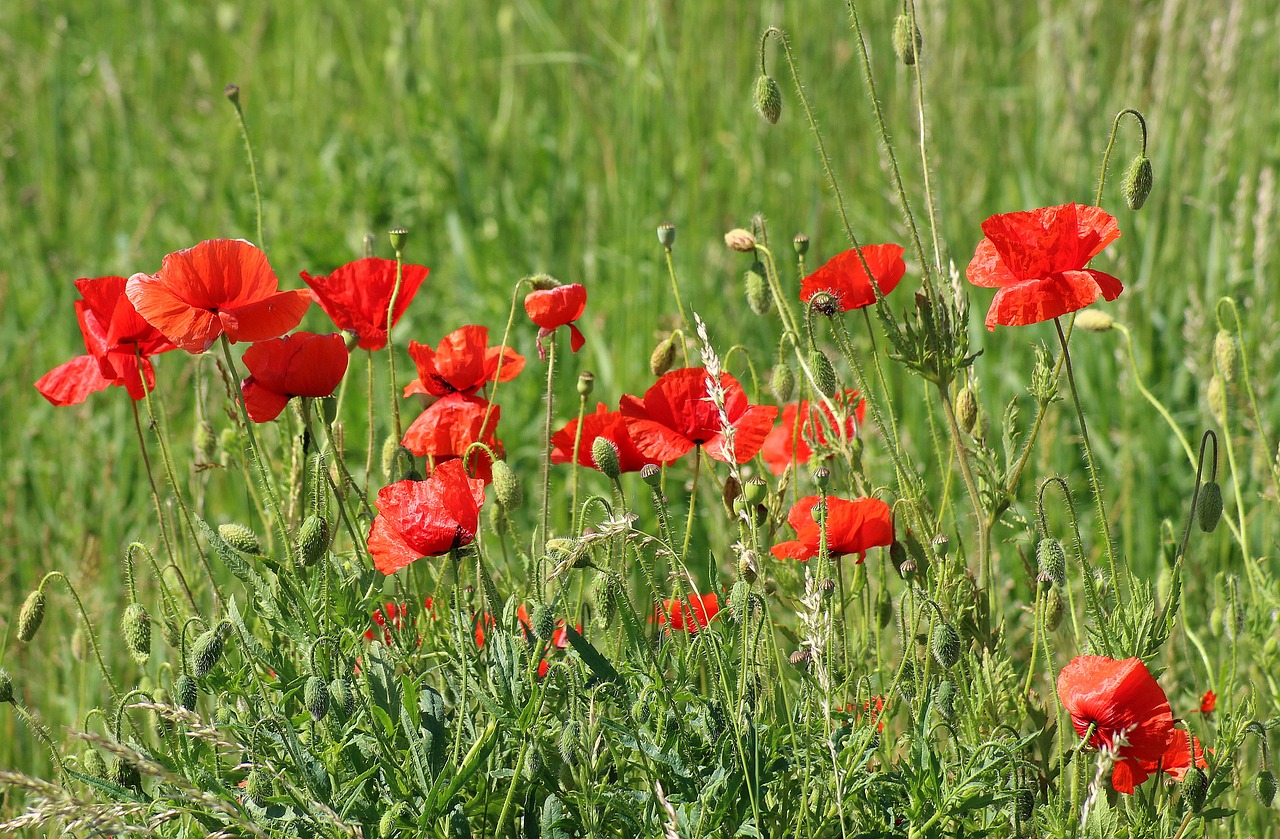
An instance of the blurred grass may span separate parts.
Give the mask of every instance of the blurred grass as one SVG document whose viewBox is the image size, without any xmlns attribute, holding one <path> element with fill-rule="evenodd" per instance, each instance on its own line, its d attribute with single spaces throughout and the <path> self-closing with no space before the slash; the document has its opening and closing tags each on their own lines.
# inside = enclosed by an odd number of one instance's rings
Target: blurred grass
<svg viewBox="0 0 1280 839">
<path fill-rule="evenodd" d="M 114 622 L 122 590 L 115 559 L 129 539 L 156 539 L 125 397 L 113 391 L 74 409 L 51 409 L 30 385 L 47 370 L 82 351 L 71 307 L 75 277 L 156 270 L 164 254 L 209 237 L 253 235 L 253 204 L 238 133 L 222 86 L 238 83 L 258 154 L 266 201 L 266 245 L 283 284 L 294 287 L 299 269 L 320 273 L 359 254 L 362 234 L 402 224 L 412 230 L 408 257 L 432 267 L 429 293 L 421 294 L 397 335 L 432 342 L 463 321 L 503 325 L 514 281 L 537 270 L 589 285 L 588 345 L 577 366 L 596 370 L 602 401 L 648 386 L 646 364 L 660 318 L 675 313 L 654 228 L 668 219 L 680 230 L 675 255 L 687 302 L 703 314 L 722 349 L 740 340 L 765 364 L 774 327 L 756 329 L 739 289 L 743 263 L 721 246 L 721 233 L 762 211 L 778 243 L 801 230 L 813 238 L 812 265 L 846 245 L 789 77 L 770 45 L 768 62 L 784 91 L 783 121 L 769 127 L 750 110 L 759 34 L 769 24 L 788 30 L 861 240 L 906 242 L 903 222 L 892 200 L 843 4 L 813 0 L 751 4 L 429 0 L 410 11 L 381 4 L 284 0 L 270 5 L 16 0 L 0 9 L 0 380 L 0 656 L 46 721 L 70 725 L 101 686 L 79 655 L 69 603 L 58 593 L 42 636 L 64 640 L 23 647 L 11 639 L 18 604 L 45 571 L 60 568 L 79 581 L 96 619 Z M 1156 188 L 1146 208 L 1134 215 L 1118 200 L 1118 176 L 1138 146 L 1131 123 L 1123 126 L 1104 206 L 1118 216 L 1124 235 L 1096 264 L 1123 279 L 1127 292 L 1109 309 L 1132 329 L 1143 376 L 1191 436 L 1212 422 L 1204 403 L 1218 296 L 1239 299 L 1264 423 L 1277 417 L 1275 168 L 1280 161 L 1280 35 L 1271 0 L 1061 3 L 954 0 L 921 9 L 930 152 L 944 246 L 962 274 L 988 214 L 1092 198 L 1099 160 L 1115 112 L 1137 106 L 1149 119 Z M 1154 573 L 1159 520 L 1182 517 L 1192 477 L 1175 439 L 1133 388 L 1118 333 L 1075 338 L 1077 371 L 1124 549 L 1139 571 Z M 880 93 L 917 211 L 922 211 L 914 90 L 888 45 L 895 3 L 862 3 Z M 990 293 L 972 293 L 983 400 L 994 421 L 1028 382 L 1034 341 L 1052 342 L 1051 327 L 985 333 L 980 326 Z M 160 363 L 180 463 L 189 463 L 191 367 L 176 354 Z M 1067 410 L 1053 412 L 1030 475 L 1081 471 Z M 530 379 L 504 412 L 505 435 L 516 459 L 533 463 L 538 390 Z M 39 767 L 39 749 L 12 715 L 0 715 L 0 766 Z M 920 453 L 928 438 L 923 386 L 895 381 L 905 432 Z M 1273 491 L 1252 435 L 1238 445 L 1245 498 Z M 1273 553 L 1275 518 L 1252 502 L 1254 543 Z M 943 465 L 919 457 L 931 486 L 940 486 Z M 1224 539 L 1204 578 L 1230 560 Z M 215 495 L 232 491 L 216 476 L 201 479 Z M 891 302 L 910 306 L 909 280 Z M 107 626 L 107 656 L 122 652 Z M 516 346 L 533 353 L 527 330 Z"/>
</svg>

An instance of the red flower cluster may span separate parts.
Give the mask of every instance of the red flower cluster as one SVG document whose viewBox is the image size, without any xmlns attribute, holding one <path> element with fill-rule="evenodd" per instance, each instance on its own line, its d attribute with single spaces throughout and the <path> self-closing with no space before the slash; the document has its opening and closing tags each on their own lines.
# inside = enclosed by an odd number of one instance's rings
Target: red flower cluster
<svg viewBox="0 0 1280 839">
<path fill-rule="evenodd" d="M 148 390 L 154 386 L 154 371 L 148 357 L 174 349 L 174 344 L 140 316 L 125 294 L 127 279 L 110 276 L 93 279 L 78 279 L 75 284 L 82 298 L 75 303 L 77 317 L 87 353 L 52 369 L 34 385 L 51 404 L 62 406 L 81 403 L 89 395 L 113 385 L 125 387 L 134 400 L 144 398 L 143 376 Z"/>
<path fill-rule="evenodd" d="M 428 346 L 411 340 L 407 349 L 417 368 L 418 376 L 404 390 L 404 395 L 421 394 L 438 397 L 443 397 L 453 393 L 472 395 L 489 382 L 506 382 L 516 377 L 524 369 L 525 359 L 511 348 L 487 347 L 488 331 L 486 327 L 467 324 L 444 337 L 435 350 Z"/>
<path fill-rule="evenodd" d="M 381 489 L 378 494 L 378 514 L 374 519 L 367 544 L 376 568 L 386 575 L 392 574 L 423 556 L 438 556 L 471 543 L 478 531 L 479 511 L 484 502 L 484 484 L 482 480 L 468 478 L 461 462 L 456 460 L 440 464 L 426 481 L 402 480 Z"/>
<path fill-rule="evenodd" d="M 996 325 L 1014 326 L 1038 323 L 1084 308 L 1100 297 L 1111 302 L 1124 290 L 1118 278 L 1084 266 L 1120 235 L 1116 219 L 1098 207 L 1071 204 L 991 216 L 981 225 L 986 237 L 979 244 L 967 269 L 968 280 L 979 287 L 998 288 L 986 318 L 986 327 L 993 331 Z"/>
<path fill-rule="evenodd" d="M 688 601 L 677 599 L 663 599 L 661 607 L 655 607 L 655 615 L 649 621 L 667 625 L 669 614 L 671 629 L 694 633 L 708 626 L 720 611 L 720 603 L 717 595 L 713 591 L 703 595 L 692 595 Z"/>
<path fill-rule="evenodd" d="M 1088 745 L 1094 748 L 1106 748 L 1117 753 L 1111 782 L 1117 791 L 1130 793 L 1153 773 L 1162 771 L 1180 780 L 1190 766 L 1193 747 L 1198 767 L 1205 765 L 1199 740 L 1189 743 L 1187 734 L 1175 728 L 1167 696 L 1139 658 L 1118 661 L 1104 656 L 1077 656 L 1060 672 L 1057 683 L 1057 691 L 1077 733 L 1082 736 L 1091 731 Z"/>
<path fill-rule="evenodd" d="M 808 303 L 817 293 L 826 292 L 836 298 L 842 312 L 864 307 L 876 303 L 876 293 L 856 249 L 850 249 L 834 256 L 820 268 L 804 278 L 799 299 Z M 895 244 L 862 245 L 862 255 L 882 295 L 887 295 L 895 288 L 905 274 L 906 267 L 902 257 L 904 249 Z"/>
<path fill-rule="evenodd" d="M 318 335 L 308 332 L 299 332 L 284 337 L 255 343 L 244 353 L 243 360 L 251 375 L 242 382 L 242 393 L 249 418 L 258 423 L 274 420 L 292 397 L 325 397 L 331 395 L 341 381 L 348 365 L 348 354 L 343 337 L 339 334 Z"/>
<path fill-rule="evenodd" d="M 533 291 L 526 296 L 524 304 L 527 315 L 540 329 L 537 340 L 540 358 L 545 359 L 545 350 L 541 341 L 560 326 L 568 326 L 570 331 L 570 345 L 573 352 L 577 353 L 585 343 L 585 338 L 574 322 L 584 313 L 587 297 L 586 288 L 579 284 L 568 284 Z"/>
<path fill-rule="evenodd" d="M 776 475 L 782 474 L 794 463 L 804 464 L 813 456 L 815 447 L 820 448 L 827 445 L 829 432 L 838 428 L 840 423 L 824 401 L 814 406 L 806 400 L 783 405 L 780 425 L 772 429 L 765 438 L 761 454 L 770 471 Z M 851 440 L 856 434 L 865 417 L 865 403 L 856 391 L 851 390 L 837 395 L 835 401 L 845 415 L 845 433 Z"/>
<path fill-rule="evenodd" d="M 297 326 L 312 300 L 307 290 L 279 291 L 278 281 L 263 252 L 246 241 L 221 239 L 202 242 L 191 248 L 166 255 L 159 272 L 152 276 L 137 273 L 127 281 L 126 294 L 138 313 L 177 346 L 192 353 L 203 353 L 224 333 L 232 342 L 265 340 L 277 337 Z"/>
<path fill-rule="evenodd" d="M 588 468 L 599 469 L 592 456 L 594 440 L 602 437 L 610 441 L 618 452 L 620 471 L 624 473 L 638 471 L 652 461 L 637 448 L 628 431 L 627 423 L 620 412 L 608 410 L 604 403 L 598 403 L 595 413 L 583 416 L 581 439 L 579 443 L 577 463 Z M 552 446 L 551 459 L 552 463 L 566 463 L 572 460 L 578 421 L 573 419 L 551 437 Z"/>
<path fill-rule="evenodd" d="M 397 633 L 403 630 L 406 622 L 410 618 L 408 605 L 404 603 L 386 602 L 383 606 L 375 609 L 371 616 L 371 622 L 378 628 L 382 630 L 382 640 L 384 644 L 389 645 L 394 641 L 393 631 Z M 429 613 L 433 612 L 434 601 L 432 597 L 426 597 L 424 603 L 424 608 Z M 369 628 L 364 634 L 365 640 L 374 640 L 375 636 L 374 628 Z M 421 645 L 421 635 L 416 641 Z"/>
<path fill-rule="evenodd" d="M 495 436 L 495 430 L 500 417 L 500 408 L 481 398 L 460 393 L 454 393 L 433 403 L 407 428 L 400 444 L 418 457 L 431 457 L 437 465 L 462 457 L 473 442 L 482 442 L 500 455 L 503 449 Z M 482 451 L 468 457 L 467 466 L 487 484 L 491 479 L 491 461 Z"/>
<path fill-rule="evenodd" d="M 874 547 L 888 546 L 893 542 L 894 534 L 891 511 L 888 504 L 876 498 L 863 498 L 850 501 L 827 495 L 827 545 L 831 555 L 857 554 L 859 564 L 864 560 L 866 551 Z M 808 496 L 795 503 L 788 514 L 788 521 L 796 531 L 797 539 L 775 545 L 770 551 L 779 559 L 788 558 L 805 561 L 820 554 L 821 527 L 813 516 L 814 507 L 822 500 L 819 496 Z"/>
<path fill-rule="evenodd" d="M 339 328 L 357 334 L 359 348 L 374 351 L 385 348 L 388 338 L 388 316 L 396 278 L 396 261 L 369 257 L 343 265 L 327 276 L 313 276 L 304 271 L 299 275 L 311 289 L 317 303 Z M 403 263 L 401 271 L 401 283 L 391 321 L 392 327 L 400 319 L 429 273 L 429 267 Z"/>
</svg>

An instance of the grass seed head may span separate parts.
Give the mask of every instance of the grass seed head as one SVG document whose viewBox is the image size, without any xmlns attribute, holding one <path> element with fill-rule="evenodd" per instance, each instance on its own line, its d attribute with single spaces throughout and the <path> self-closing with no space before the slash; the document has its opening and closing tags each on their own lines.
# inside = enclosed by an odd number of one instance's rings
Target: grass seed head
<svg viewBox="0 0 1280 839">
<path fill-rule="evenodd" d="M 761 74 L 756 80 L 753 93 L 753 104 L 756 111 L 771 124 L 776 124 L 780 118 L 782 103 L 781 91 L 776 81 L 766 74 Z"/>
<path fill-rule="evenodd" d="M 145 666 L 150 657 L 151 637 L 151 618 L 144 605 L 134 602 L 127 607 L 122 617 L 122 632 L 128 649 L 131 656 L 139 666 Z"/>
<path fill-rule="evenodd" d="M 46 605 L 46 598 L 41 588 L 37 588 L 28 595 L 20 611 L 18 622 L 18 639 L 25 643 L 30 642 L 40 627 L 44 617 Z"/>
</svg>

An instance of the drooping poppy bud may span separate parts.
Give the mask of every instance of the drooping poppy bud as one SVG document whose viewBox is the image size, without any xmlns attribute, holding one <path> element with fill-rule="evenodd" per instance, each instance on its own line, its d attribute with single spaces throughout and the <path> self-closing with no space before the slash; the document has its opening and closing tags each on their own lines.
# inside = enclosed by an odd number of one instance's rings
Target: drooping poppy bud
<svg viewBox="0 0 1280 839">
<path fill-rule="evenodd" d="M 246 781 L 246 791 L 251 801 L 259 807 L 266 807 L 269 799 L 274 793 L 274 783 L 269 773 L 261 766 L 255 765 L 250 771 Z"/>
<path fill-rule="evenodd" d="M 1142 208 L 1150 193 L 1153 183 L 1152 165 L 1150 159 L 1144 154 L 1139 153 L 1132 161 L 1125 171 L 1122 182 L 1122 194 L 1126 204 L 1130 210 L 1136 211 Z"/>
<path fill-rule="evenodd" d="M 307 679 L 304 688 L 304 705 L 314 721 L 320 721 L 328 712 L 330 704 L 330 696 L 327 684 L 319 677 L 313 675 Z"/>
<path fill-rule="evenodd" d="M 143 605 L 135 602 L 130 604 L 126 609 L 122 617 L 122 633 L 131 656 L 139 666 L 145 666 L 150 656 L 151 634 L 151 619 L 149 613 Z"/>
<path fill-rule="evenodd" d="M 660 377 L 671 370 L 676 356 L 676 347 L 673 334 L 665 338 L 656 345 L 649 359 L 650 372 L 656 377 Z"/>
<path fill-rule="evenodd" d="M 750 308 L 756 315 L 763 315 L 769 312 L 771 301 L 764 274 L 766 269 L 758 259 L 750 265 L 744 275 L 746 297 Z"/>
<path fill-rule="evenodd" d="M 1043 574 L 1055 585 L 1062 585 L 1066 577 L 1066 560 L 1065 551 L 1061 541 L 1054 538 L 1044 538 L 1037 543 L 1036 552 L 1038 570 Z"/>
<path fill-rule="evenodd" d="M 807 362 L 813 377 L 813 383 L 821 394 L 828 398 L 833 398 L 839 389 L 839 383 L 834 369 L 828 357 L 822 350 L 816 348 L 809 350 Z"/>
<path fill-rule="evenodd" d="M 41 587 L 37 588 L 30 593 L 26 599 L 19 614 L 18 625 L 18 639 L 25 643 L 30 642 L 42 624 L 46 606 L 46 598 Z"/>
<path fill-rule="evenodd" d="M 935 693 L 934 706 L 943 718 L 949 720 L 955 717 L 955 700 L 956 690 L 955 685 L 950 679 L 945 679 L 938 686 Z"/>
<path fill-rule="evenodd" d="M 1224 505 L 1220 485 L 1215 481 L 1209 480 L 1202 485 L 1196 507 L 1196 516 L 1198 525 L 1203 532 L 1210 533 L 1215 530 L 1222 515 Z"/>
<path fill-rule="evenodd" d="M 522 488 L 518 478 L 506 461 L 498 460 L 492 463 L 492 482 L 497 500 L 502 507 L 508 510 L 518 509 L 521 505 L 523 498 Z"/>
<path fill-rule="evenodd" d="M 944 670 L 948 670 L 958 662 L 961 654 L 961 644 L 959 636 L 956 630 L 950 623 L 940 622 L 936 627 L 932 635 L 930 643 L 931 652 L 938 663 Z"/>
<path fill-rule="evenodd" d="M 780 117 L 782 102 L 780 89 L 777 83 L 772 77 L 762 73 L 756 80 L 753 93 L 753 103 L 756 111 L 771 124 L 776 124 Z"/>
<path fill-rule="evenodd" d="M 354 714 L 356 702 L 355 695 L 350 683 L 346 678 L 338 677 L 329 682 L 329 690 L 332 707 L 337 712 L 341 714 L 343 719 L 349 719 Z"/>
<path fill-rule="evenodd" d="M 309 567 L 315 564 L 326 552 L 329 542 L 329 528 L 328 521 L 323 516 L 309 515 L 304 521 L 299 531 L 297 546 L 302 564 Z"/>
<path fill-rule="evenodd" d="M 208 675 L 216 665 L 221 657 L 223 650 L 223 636 L 222 625 L 204 631 L 196 640 L 191 650 L 191 668 L 195 678 L 202 678 Z"/>
<path fill-rule="evenodd" d="M 188 711 L 195 711 L 198 695 L 198 687 L 194 679 L 188 673 L 182 673 L 174 682 L 174 696 L 179 706 Z"/>
<path fill-rule="evenodd" d="M 618 446 L 605 436 L 599 436 L 592 442 L 591 453 L 592 459 L 601 473 L 612 480 L 618 478 L 621 473 Z"/>
<path fill-rule="evenodd" d="M 1265 768 L 1259 774 L 1256 779 L 1254 787 L 1257 798 L 1264 807 L 1270 807 L 1274 800 L 1277 790 L 1277 784 L 1275 776 L 1269 769 Z"/>
<path fill-rule="evenodd" d="M 895 53 L 905 66 L 911 66 L 915 64 L 922 45 L 922 36 L 918 26 L 913 25 L 910 16 L 904 12 L 896 17 L 892 36 L 893 46 Z"/>
<path fill-rule="evenodd" d="M 1109 331 L 1114 328 L 1115 322 L 1113 316 L 1099 309 L 1087 309 L 1077 312 L 1075 323 L 1076 328 L 1091 332 L 1101 333 Z"/>
<path fill-rule="evenodd" d="M 795 373 L 791 366 L 785 361 L 781 361 L 773 367 L 770 378 L 770 388 L 776 400 L 781 403 L 785 403 L 789 401 L 794 393 L 795 383 Z"/>
<path fill-rule="evenodd" d="M 1208 790 L 1208 779 L 1204 772 L 1197 766 L 1191 766 L 1187 771 L 1181 785 L 1183 799 L 1194 813 L 1199 813 L 1204 806 Z"/>
<path fill-rule="evenodd" d="M 1227 330 L 1223 329 L 1218 331 L 1215 337 L 1213 350 L 1215 365 L 1223 380 L 1228 383 L 1234 382 L 1238 376 L 1240 368 L 1240 354 L 1239 343 L 1233 334 Z"/>
<path fill-rule="evenodd" d="M 976 397 L 971 387 L 965 385 L 956 396 L 955 409 L 957 423 L 962 431 L 967 434 L 971 434 L 976 426 L 978 417 L 978 406 Z"/>
<path fill-rule="evenodd" d="M 261 546 L 258 538 L 250 528 L 238 523 L 226 523 L 218 526 L 218 534 L 228 546 L 240 553 L 257 556 L 262 554 Z"/>
<path fill-rule="evenodd" d="M 725 244 L 731 249 L 739 252 L 754 253 L 756 246 L 756 240 L 753 234 L 748 230 L 741 228 L 735 228 L 726 233 L 724 237 Z"/>
<path fill-rule="evenodd" d="M 81 759 L 81 768 L 86 775 L 102 780 L 107 780 L 108 769 L 105 761 L 99 752 L 95 749 L 90 748 L 85 753 Z"/>
</svg>

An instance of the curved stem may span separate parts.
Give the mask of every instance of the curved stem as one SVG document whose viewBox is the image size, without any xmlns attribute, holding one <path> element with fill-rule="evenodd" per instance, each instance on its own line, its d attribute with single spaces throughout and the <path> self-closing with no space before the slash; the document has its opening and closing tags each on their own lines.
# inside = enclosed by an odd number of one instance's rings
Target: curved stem
<svg viewBox="0 0 1280 839">
<path fill-rule="evenodd" d="M 690 492 L 689 507 L 681 554 L 681 562 L 687 561 L 695 517 L 696 501 L 700 472 L 700 467 L 703 451 L 701 446 L 697 446 L 695 451 L 692 488 Z"/>
<path fill-rule="evenodd" d="M 1222 326 L 1221 310 L 1226 306 L 1230 308 L 1235 324 L 1234 333 L 1239 344 L 1240 370 L 1244 387 L 1249 399 L 1251 408 L 1258 426 L 1258 433 L 1262 441 L 1264 455 L 1270 468 L 1275 485 L 1280 491 L 1280 464 L 1277 459 L 1276 450 L 1272 445 L 1263 423 L 1263 416 L 1259 409 L 1249 370 L 1248 358 L 1243 341 L 1243 329 L 1235 299 L 1224 297 L 1218 301 L 1215 311 L 1221 329 Z"/>
<path fill-rule="evenodd" d="M 990 529 L 984 516 L 979 492 L 969 463 L 968 452 L 962 441 L 963 437 L 956 418 L 952 402 L 945 386 L 939 385 L 939 391 L 944 411 L 972 508 L 978 530 L 979 544 L 979 561 L 984 573 L 984 579 L 988 592 L 990 614 L 994 620 L 996 604 L 994 569 L 992 563 L 989 541 L 990 537 Z"/>
<path fill-rule="evenodd" d="M 1125 108 L 1118 112 L 1113 121 L 1108 142 L 1103 155 L 1094 204 L 1100 208 L 1106 179 L 1109 159 L 1117 137 L 1119 124 L 1121 120 L 1126 114 L 1131 115 L 1137 120 L 1141 131 L 1141 155 L 1146 156 L 1148 136 L 1145 119 L 1141 113 L 1135 109 Z"/>
<path fill-rule="evenodd" d="M 61 571 L 51 571 L 44 576 L 39 584 L 38 589 L 42 590 L 47 582 L 55 578 L 61 580 L 75 602 L 85 626 L 90 643 L 103 675 L 111 691 L 113 699 L 118 702 L 120 695 L 119 690 L 109 670 L 101 653 L 97 637 L 97 633 L 80 597 L 70 580 Z"/>
<path fill-rule="evenodd" d="M 579 463 L 579 456 L 583 433 L 583 426 L 588 398 L 587 394 L 581 394 L 574 439 L 571 462 L 573 467 L 572 490 L 572 498 L 573 520 L 571 526 L 571 532 L 576 538 L 579 534 L 579 522 L 581 521 L 578 502 L 580 489 L 580 479 L 581 467 Z M 547 446 L 550 447 L 549 437 Z"/>
</svg>

